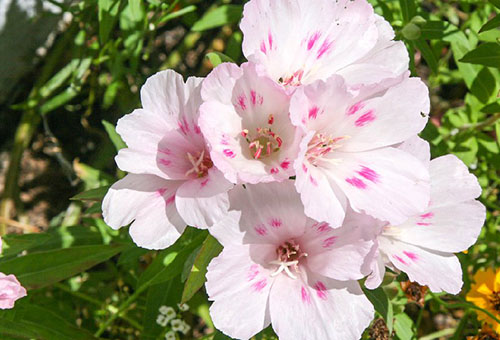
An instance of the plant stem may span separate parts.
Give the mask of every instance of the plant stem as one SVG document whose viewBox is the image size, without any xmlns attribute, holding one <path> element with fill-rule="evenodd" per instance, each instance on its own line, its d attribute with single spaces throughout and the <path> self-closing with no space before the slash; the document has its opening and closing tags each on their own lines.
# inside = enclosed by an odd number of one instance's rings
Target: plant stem
<svg viewBox="0 0 500 340">
<path fill-rule="evenodd" d="M 96 337 L 100 337 L 106 330 L 114 321 L 115 319 L 119 317 L 123 317 L 121 314 L 128 309 L 131 304 L 141 295 L 148 286 L 149 285 L 143 285 L 136 291 L 125 301 L 121 304 L 119 308 L 113 313 L 112 311 L 112 314 L 108 320 L 107 320 L 102 324 L 101 325 L 98 330 L 94 335 Z"/>
</svg>

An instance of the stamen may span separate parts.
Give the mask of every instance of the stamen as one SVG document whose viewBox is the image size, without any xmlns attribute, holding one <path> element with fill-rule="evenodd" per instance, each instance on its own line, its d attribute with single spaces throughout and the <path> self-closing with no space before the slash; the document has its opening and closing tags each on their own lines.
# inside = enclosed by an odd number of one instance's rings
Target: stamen
<svg viewBox="0 0 500 340">
<path fill-rule="evenodd" d="M 331 136 L 327 136 L 321 133 L 318 133 L 313 137 L 309 143 L 308 147 L 307 154 L 308 159 L 311 164 L 316 165 L 320 161 L 331 163 L 335 165 L 340 163 L 342 161 L 340 159 L 336 159 L 328 158 L 327 155 L 343 146 L 339 143 L 342 141 L 350 138 L 350 136 L 345 136 L 333 138 Z"/>
<path fill-rule="evenodd" d="M 296 273 L 300 272 L 298 267 L 300 259 L 303 257 L 307 257 L 307 253 L 300 251 L 300 247 L 293 239 L 283 243 L 283 244 L 276 249 L 276 252 L 278 256 L 277 260 L 270 261 L 269 264 L 279 266 L 276 271 L 271 274 L 271 278 L 272 277 L 276 276 L 282 272 L 285 272 L 289 277 L 293 279 L 297 279 L 297 276 L 291 271 L 289 267 L 292 267 Z"/>
<path fill-rule="evenodd" d="M 241 134 L 246 140 L 249 144 L 249 148 L 252 153 L 254 159 L 259 159 L 264 156 L 270 156 L 274 152 L 279 151 L 284 141 L 270 129 L 272 128 L 264 128 L 258 127 L 256 130 L 255 138 L 251 138 L 247 129 L 242 130 Z M 273 115 L 269 115 L 269 124 L 272 124 L 274 121 Z"/>
<path fill-rule="evenodd" d="M 185 176 L 188 176 L 192 174 L 196 174 L 198 178 L 201 178 L 207 175 L 210 168 L 212 168 L 213 164 L 210 158 L 209 157 L 205 157 L 205 152 L 204 150 L 196 157 L 194 157 L 191 153 L 187 152 L 187 157 L 193 167 L 185 173 Z"/>
</svg>

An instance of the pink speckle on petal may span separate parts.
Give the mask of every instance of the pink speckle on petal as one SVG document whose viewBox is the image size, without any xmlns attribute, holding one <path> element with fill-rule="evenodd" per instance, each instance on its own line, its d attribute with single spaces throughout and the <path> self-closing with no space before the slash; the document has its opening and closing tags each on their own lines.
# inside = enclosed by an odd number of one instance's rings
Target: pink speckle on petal
<svg viewBox="0 0 500 340">
<path fill-rule="evenodd" d="M 221 137 L 221 139 L 220 143 L 223 145 L 229 145 L 229 137 L 225 134 L 224 133 Z"/>
<path fill-rule="evenodd" d="M 281 162 L 281 165 L 280 163 L 281 168 L 286 169 L 284 170 L 288 169 L 291 163 L 289 160 L 283 160 L 285 161 Z"/>
<path fill-rule="evenodd" d="M 194 128 L 195 133 L 197 134 L 201 134 L 201 130 L 199 126 L 197 125 L 195 125 Z"/>
<path fill-rule="evenodd" d="M 332 246 L 335 242 L 337 238 L 336 236 L 331 236 L 323 241 L 322 246 L 324 248 L 328 248 Z"/>
<path fill-rule="evenodd" d="M 312 185 L 317 186 L 318 184 L 315 178 L 310 175 L 309 178 L 310 181 Z"/>
<path fill-rule="evenodd" d="M 171 162 L 170 160 L 164 159 L 159 159 L 159 163 L 162 165 L 167 167 L 170 166 Z"/>
<path fill-rule="evenodd" d="M 430 212 L 420 215 L 420 218 L 425 219 L 429 219 L 433 217 L 434 217 L 434 213 L 433 212 Z"/>
<path fill-rule="evenodd" d="M 208 183 L 209 182 L 209 178 L 206 179 L 200 183 L 201 187 L 205 187 Z"/>
<path fill-rule="evenodd" d="M 361 170 L 357 172 L 359 175 L 370 181 L 375 183 L 376 182 L 378 181 L 379 175 L 373 170 L 367 167 L 363 166 L 361 166 Z"/>
<path fill-rule="evenodd" d="M 274 228 L 278 228 L 282 226 L 282 222 L 281 219 L 277 218 L 272 218 L 270 222 L 270 225 Z"/>
<path fill-rule="evenodd" d="M 322 222 L 317 225 L 317 230 L 320 232 L 324 232 L 330 230 L 330 226 L 329 224 L 325 222 Z"/>
<path fill-rule="evenodd" d="M 227 157 L 231 158 L 235 158 L 236 156 L 234 152 L 232 150 L 228 149 L 224 149 L 223 152 L 223 154 Z"/>
<path fill-rule="evenodd" d="M 311 301 L 310 295 L 309 294 L 304 286 L 302 286 L 301 291 L 301 296 L 302 302 L 309 304 Z"/>
<path fill-rule="evenodd" d="M 254 229 L 257 233 L 258 234 L 262 236 L 266 235 L 267 234 L 267 230 L 265 226 L 262 223 L 261 225 L 255 226 Z"/>
<path fill-rule="evenodd" d="M 420 226 L 430 226 L 431 224 L 432 223 L 424 222 L 417 222 L 416 224 Z"/>
<path fill-rule="evenodd" d="M 397 255 L 394 255 L 395 260 L 396 259 L 403 264 L 405 265 L 409 264 L 407 262 Z"/>
<path fill-rule="evenodd" d="M 319 109 L 319 108 L 315 106 L 313 107 L 309 110 L 308 117 L 310 119 L 316 119 L 317 117 L 317 116 Z"/>
<path fill-rule="evenodd" d="M 156 191 L 158 195 L 159 196 L 163 196 L 167 190 L 167 188 L 161 188 Z"/>
<path fill-rule="evenodd" d="M 321 32 L 316 32 L 309 38 L 307 46 L 308 51 L 309 50 L 311 50 L 314 46 L 316 42 L 319 38 L 321 36 Z"/>
<path fill-rule="evenodd" d="M 350 178 L 348 178 L 347 177 L 346 182 L 359 189 L 366 189 L 367 186 L 366 185 L 361 179 L 354 177 Z"/>
<path fill-rule="evenodd" d="M 331 49 L 333 45 L 333 41 L 329 42 L 328 40 L 325 40 L 320 48 L 319 48 L 317 56 L 317 59 L 320 59 L 324 54 L 329 52 Z"/>
<path fill-rule="evenodd" d="M 166 205 L 169 205 L 175 202 L 175 195 L 173 195 L 169 197 L 166 201 Z"/>
<path fill-rule="evenodd" d="M 277 168 L 271 168 L 270 172 L 272 173 L 270 174 L 275 174 L 279 173 L 279 169 Z"/>
<path fill-rule="evenodd" d="M 349 108 L 346 112 L 347 115 L 351 115 L 355 114 L 365 106 L 366 105 L 362 102 L 358 102 L 350 107 Z"/>
<path fill-rule="evenodd" d="M 255 291 L 259 292 L 263 290 L 266 287 L 267 283 L 266 279 L 263 279 L 253 284 L 252 287 L 253 287 Z"/>
<path fill-rule="evenodd" d="M 158 149 L 158 152 L 163 153 L 161 154 L 169 155 L 171 154 L 171 150 L 167 148 L 163 148 L 165 149 Z"/>
<path fill-rule="evenodd" d="M 356 125 L 354 126 L 360 127 L 364 126 L 369 123 L 375 120 L 376 119 L 376 115 L 375 117 L 373 110 L 370 110 L 364 114 L 357 119 L 354 124 Z"/>
<path fill-rule="evenodd" d="M 306 165 L 304 164 L 302 164 L 302 169 L 304 172 L 305 173 L 309 172 L 308 171 L 308 169 Z"/>
<path fill-rule="evenodd" d="M 317 281 L 313 288 L 316 290 L 317 295 L 320 299 L 325 300 L 327 299 L 327 290 L 325 285 L 321 281 Z"/>
<path fill-rule="evenodd" d="M 271 51 L 273 48 L 273 38 L 271 32 L 268 33 L 268 37 L 269 47 Z"/>
<path fill-rule="evenodd" d="M 403 251 L 404 254 L 409 258 L 414 261 L 416 261 L 418 258 L 418 256 L 414 253 L 406 251 Z"/>
<path fill-rule="evenodd" d="M 253 90 L 250 91 L 251 101 L 252 105 L 254 105 L 255 106 L 257 98 L 257 95 L 255 91 Z"/>
<path fill-rule="evenodd" d="M 262 41 L 260 46 L 260 50 L 265 54 L 266 54 L 267 50 L 266 46 L 265 41 Z"/>
<path fill-rule="evenodd" d="M 256 264 L 252 264 L 249 270 L 247 277 L 248 281 L 251 281 L 256 278 L 259 273 L 259 266 Z"/>
<path fill-rule="evenodd" d="M 246 110 L 247 106 L 246 108 L 246 99 L 245 94 L 244 96 L 243 94 L 238 97 L 238 104 L 242 110 Z"/>
</svg>

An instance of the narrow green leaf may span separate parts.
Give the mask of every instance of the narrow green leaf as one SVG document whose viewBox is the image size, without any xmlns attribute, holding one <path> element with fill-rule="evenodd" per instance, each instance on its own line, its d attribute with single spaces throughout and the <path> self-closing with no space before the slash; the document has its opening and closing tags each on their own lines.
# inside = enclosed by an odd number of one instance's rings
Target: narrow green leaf
<svg viewBox="0 0 500 340">
<path fill-rule="evenodd" d="M 189 13 L 190 13 L 196 10 L 196 6 L 192 5 L 190 5 L 179 10 L 171 13 L 169 13 L 162 17 L 158 22 L 159 23 L 164 23 L 175 18 L 177 18 Z"/>
<path fill-rule="evenodd" d="M 434 53 L 429 45 L 426 41 L 421 38 L 417 39 L 412 42 L 414 43 L 416 48 L 421 52 L 424 59 L 434 74 L 438 73 L 438 60 L 434 54 Z"/>
<path fill-rule="evenodd" d="M 53 250 L 34 253 L 8 260 L 0 263 L 0 272 L 16 275 L 19 280 L 25 287 L 34 288 L 44 287 L 71 277 L 96 265 L 106 260 L 124 250 L 128 246 L 124 245 L 92 245 L 90 246 L 80 246 L 64 249 Z"/>
<path fill-rule="evenodd" d="M 496 83 L 495 78 L 491 72 L 487 67 L 482 67 L 481 71 L 477 75 L 472 84 L 471 89 L 470 89 L 472 93 L 480 102 L 484 104 L 489 103 L 491 98 L 495 95 Z"/>
<path fill-rule="evenodd" d="M 206 58 L 210 61 L 214 68 L 218 66 L 220 64 L 224 62 L 229 62 L 234 63 L 234 62 L 231 58 L 224 54 L 219 52 L 211 52 L 206 54 Z"/>
<path fill-rule="evenodd" d="M 206 237 L 207 233 L 203 231 L 193 231 L 192 227 L 189 234 L 187 230 L 182 237 L 172 246 L 160 252 L 153 262 L 149 266 L 140 277 L 138 281 L 138 287 L 143 288 L 154 284 L 158 284 L 169 280 L 180 274 L 182 271 L 184 263 L 192 251 L 200 245 Z M 192 234 L 196 232 L 198 234 L 193 237 Z"/>
<path fill-rule="evenodd" d="M 114 125 L 110 123 L 105 120 L 102 120 L 102 123 L 109 137 L 118 152 L 121 149 L 126 148 L 127 146 L 118 133 L 117 133 Z"/>
<path fill-rule="evenodd" d="M 496 15 L 496 16 L 483 25 L 479 31 L 479 33 L 485 32 L 496 28 L 500 26 L 500 15 Z"/>
<path fill-rule="evenodd" d="M 388 297 L 382 287 L 379 287 L 373 290 L 368 289 L 363 287 L 363 290 L 366 296 L 370 301 L 373 305 L 375 309 L 384 319 L 389 330 L 389 334 L 392 333 L 394 315 L 393 314 L 393 308 L 391 303 Z"/>
<path fill-rule="evenodd" d="M 480 45 L 475 49 L 466 54 L 460 61 L 467 63 L 476 64 L 493 67 L 500 68 L 500 44 L 496 43 L 485 43 Z"/>
<path fill-rule="evenodd" d="M 445 30 L 446 30 L 448 24 L 446 22 L 442 21 L 432 21 L 428 20 L 421 28 L 422 38 L 428 40 L 436 39 L 440 39 L 443 38 Z"/>
<path fill-rule="evenodd" d="M 500 9 L 500 0 L 490 0 L 488 1 L 496 7 Z"/>
<path fill-rule="evenodd" d="M 215 257 L 221 252 L 222 248 L 220 244 L 215 238 L 210 235 L 208 235 L 203 244 L 200 251 L 197 256 L 195 260 L 190 273 L 186 282 L 184 286 L 184 290 L 182 294 L 181 302 L 186 302 L 190 300 L 197 291 L 202 287 L 206 280 L 205 276 L 207 272 L 207 267 L 211 260 Z"/>
<path fill-rule="evenodd" d="M 396 334 L 400 340 L 413 340 L 414 338 L 413 326 L 413 322 L 411 318 L 406 314 L 404 313 L 400 313 L 402 314 L 397 314 L 395 317 L 394 329 Z"/>
<path fill-rule="evenodd" d="M 117 21 L 117 17 L 119 10 L 121 0 L 98 0 L 98 9 L 99 31 L 99 39 L 102 46 L 106 43 L 113 28 Z"/>
<path fill-rule="evenodd" d="M 80 59 L 74 59 L 64 67 L 58 72 L 40 88 L 39 94 L 43 97 L 47 97 L 55 90 L 65 82 L 77 68 L 80 63 Z"/>
<path fill-rule="evenodd" d="M 14 321 L 3 318 L 0 317 L 0 336 L 11 336 L 17 338 L 26 339 L 30 339 L 37 338 L 39 335 L 31 326 L 19 321 Z"/>
<path fill-rule="evenodd" d="M 400 5 L 402 12 L 403 19 L 405 23 L 409 22 L 412 17 L 416 15 L 416 8 L 414 0 L 399 0 Z"/>
<path fill-rule="evenodd" d="M 51 310 L 34 304 L 24 304 L 19 314 L 23 315 L 16 322 L 22 323 L 20 325 L 25 325 L 39 337 L 45 339 L 72 340 L 97 340 L 93 335 L 86 330 L 77 327 L 77 326 L 70 323 L 65 319 Z"/>
<path fill-rule="evenodd" d="M 201 19 L 194 23 L 192 27 L 192 31 L 202 31 L 222 26 L 228 24 L 232 24 L 237 22 L 241 19 L 243 7 L 240 5 L 222 5 L 213 10 L 206 13 Z"/>
<path fill-rule="evenodd" d="M 99 201 L 103 199 L 110 187 L 111 186 L 105 186 L 97 188 L 88 190 L 80 193 L 70 198 L 72 200 L 82 200 Z"/>
<path fill-rule="evenodd" d="M 144 13 L 142 6 L 142 0 L 128 0 L 128 4 L 132 19 L 137 22 L 141 21 L 143 19 Z"/>
</svg>

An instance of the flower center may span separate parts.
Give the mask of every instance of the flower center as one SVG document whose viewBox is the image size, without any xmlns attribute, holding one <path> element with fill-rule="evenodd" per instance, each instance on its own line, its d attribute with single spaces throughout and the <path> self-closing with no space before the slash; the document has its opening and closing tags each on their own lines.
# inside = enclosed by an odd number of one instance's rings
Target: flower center
<svg viewBox="0 0 500 340">
<path fill-rule="evenodd" d="M 251 135 L 247 129 L 242 130 L 241 134 L 246 140 L 249 144 L 248 146 L 252 155 L 254 159 L 260 159 L 258 158 L 269 156 L 273 153 L 279 151 L 283 143 L 282 139 L 278 135 L 272 131 L 271 127 L 260 127 L 256 129 L 256 134 Z M 268 124 L 271 125 L 274 123 L 274 118 L 272 114 L 268 117 Z"/>
<path fill-rule="evenodd" d="M 489 300 L 492 305 L 494 310 L 498 312 L 500 312 L 500 291 L 494 291 L 490 297 Z"/>
<path fill-rule="evenodd" d="M 193 167 L 184 174 L 187 176 L 194 174 L 199 178 L 205 177 L 208 173 L 208 170 L 213 167 L 213 163 L 208 155 L 206 157 L 204 149 L 201 153 L 198 153 L 194 156 L 188 152 L 187 157 Z"/>
<path fill-rule="evenodd" d="M 304 74 L 304 70 L 301 69 L 286 77 L 281 77 L 279 80 L 280 83 L 285 86 L 300 86 Z"/>
<path fill-rule="evenodd" d="M 306 257 L 308 254 L 300 250 L 300 246 L 296 242 L 296 241 L 292 239 L 285 242 L 276 249 L 277 260 L 271 261 L 270 264 L 279 266 L 276 270 L 271 276 L 276 276 L 284 271 L 289 277 L 293 279 L 298 279 L 292 272 L 289 267 L 292 267 L 296 273 L 299 272 L 298 267 L 299 262 L 301 258 Z"/>
<path fill-rule="evenodd" d="M 311 140 L 308 145 L 307 156 L 310 163 L 316 166 L 319 161 L 323 161 L 332 162 L 337 164 L 339 160 L 335 159 L 325 157 L 335 150 L 343 146 L 339 143 L 343 140 L 350 138 L 349 136 L 345 136 L 333 138 L 332 136 L 327 136 L 322 133 L 317 133 Z"/>
</svg>

